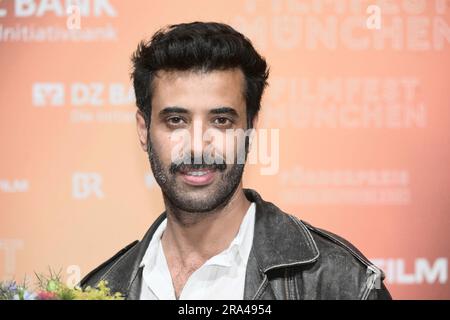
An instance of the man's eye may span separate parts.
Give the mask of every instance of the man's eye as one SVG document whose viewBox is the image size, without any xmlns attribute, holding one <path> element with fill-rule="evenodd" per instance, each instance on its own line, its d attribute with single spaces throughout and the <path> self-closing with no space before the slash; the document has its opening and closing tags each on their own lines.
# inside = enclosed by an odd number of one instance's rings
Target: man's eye
<svg viewBox="0 0 450 320">
<path fill-rule="evenodd" d="M 214 120 L 214 124 L 221 126 L 227 126 L 232 124 L 233 122 L 229 119 L 225 117 L 219 117 Z"/>
<path fill-rule="evenodd" d="M 184 121 L 182 117 L 176 116 L 172 117 L 171 117 L 167 119 L 167 122 L 171 125 L 177 125 L 181 124 Z"/>
</svg>

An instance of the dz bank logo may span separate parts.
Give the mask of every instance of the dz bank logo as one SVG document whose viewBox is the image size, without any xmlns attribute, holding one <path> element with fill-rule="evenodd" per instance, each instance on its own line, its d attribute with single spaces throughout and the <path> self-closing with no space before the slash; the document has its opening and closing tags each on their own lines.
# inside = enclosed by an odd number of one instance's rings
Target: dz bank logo
<svg viewBox="0 0 450 320">
<path fill-rule="evenodd" d="M 37 83 L 33 85 L 32 96 L 34 106 L 44 106 L 48 105 L 53 106 L 63 106 L 65 98 L 64 85 L 61 83 Z"/>
<path fill-rule="evenodd" d="M 39 82 L 32 85 L 32 105 L 38 107 L 43 107 L 47 106 L 60 107 L 68 103 L 73 106 L 81 106 L 85 105 L 94 106 L 102 106 L 106 104 L 113 106 L 117 106 L 134 104 L 135 100 L 134 91 L 132 86 L 125 85 L 121 83 L 102 83 L 98 82 L 86 83 L 73 83 L 66 86 L 60 82 Z"/>
<path fill-rule="evenodd" d="M 52 14 L 58 17 L 62 17 L 67 16 L 73 6 L 79 8 L 80 15 L 84 17 L 94 16 L 95 17 L 104 16 L 115 17 L 117 16 L 117 12 L 114 7 L 110 4 L 109 0 L 13 0 L 13 16 L 18 18 L 37 17 L 41 17 L 47 14 Z M 0 18 L 8 16 L 10 14 L 5 6 L 6 1 L 0 1 Z"/>
</svg>

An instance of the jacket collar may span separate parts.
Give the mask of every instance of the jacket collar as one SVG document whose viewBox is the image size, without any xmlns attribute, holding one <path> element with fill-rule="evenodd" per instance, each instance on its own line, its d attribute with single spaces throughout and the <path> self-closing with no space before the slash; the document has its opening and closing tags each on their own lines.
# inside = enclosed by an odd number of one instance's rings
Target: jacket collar
<svg viewBox="0 0 450 320">
<path fill-rule="evenodd" d="M 244 189 L 244 193 L 248 200 L 256 203 L 254 235 L 250 259 L 254 260 L 256 264 L 253 268 L 265 273 L 273 269 L 314 262 L 320 255 L 312 236 L 303 223 L 294 217 L 285 213 L 272 203 L 263 200 L 257 192 L 251 189 Z M 140 264 L 148 246 L 157 228 L 166 217 L 166 212 L 162 212 L 146 233 L 142 240 L 126 253 L 107 273 L 103 278 L 110 281 L 112 291 L 124 293 L 127 299 L 139 299 L 143 268 Z"/>
<path fill-rule="evenodd" d="M 317 246 L 314 241 L 312 236 L 303 223 L 298 219 L 282 211 L 271 202 L 264 201 L 258 193 L 251 189 L 243 189 L 248 200 L 256 203 L 255 229 L 254 230 L 253 248 L 255 257 L 261 269 L 265 273 L 272 269 L 289 266 L 309 263 L 317 260 L 319 253 Z"/>
</svg>

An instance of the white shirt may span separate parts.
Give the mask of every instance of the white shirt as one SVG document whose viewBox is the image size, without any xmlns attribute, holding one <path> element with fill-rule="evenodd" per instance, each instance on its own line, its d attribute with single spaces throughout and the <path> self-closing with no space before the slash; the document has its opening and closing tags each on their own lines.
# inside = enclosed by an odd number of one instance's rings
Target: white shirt
<svg viewBox="0 0 450 320">
<path fill-rule="evenodd" d="M 186 282 L 179 297 L 180 300 L 208 300 L 220 299 L 229 300 L 233 299 L 242 301 L 244 293 L 245 277 L 247 263 L 253 240 L 255 217 L 255 203 L 252 202 L 242 221 L 238 233 L 227 249 L 209 259 L 198 269 L 192 273 Z M 167 225 L 167 218 L 158 227 L 151 240 L 140 265 L 143 269 L 143 279 L 140 297 L 141 300 L 175 300 L 176 298 L 170 273 L 161 243 L 161 237 Z"/>
</svg>

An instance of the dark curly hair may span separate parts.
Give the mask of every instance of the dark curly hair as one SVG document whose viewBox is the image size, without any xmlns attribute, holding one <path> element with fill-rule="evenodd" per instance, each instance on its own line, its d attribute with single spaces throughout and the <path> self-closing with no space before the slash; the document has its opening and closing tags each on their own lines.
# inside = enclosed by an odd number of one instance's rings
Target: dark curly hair
<svg viewBox="0 0 450 320">
<path fill-rule="evenodd" d="M 256 51 L 249 39 L 226 24 L 211 22 L 194 22 L 172 25 L 162 28 L 154 34 L 150 41 L 141 41 L 132 56 L 133 69 L 131 76 L 133 82 L 136 98 L 136 104 L 143 114 L 148 128 L 149 127 L 151 114 L 152 82 L 158 70 L 197 70 L 201 71 L 224 70 L 234 68 L 241 68 L 245 78 L 245 93 L 248 128 L 250 128 L 254 117 L 259 113 L 262 94 L 267 84 L 269 72 L 265 59 Z"/>
</svg>

